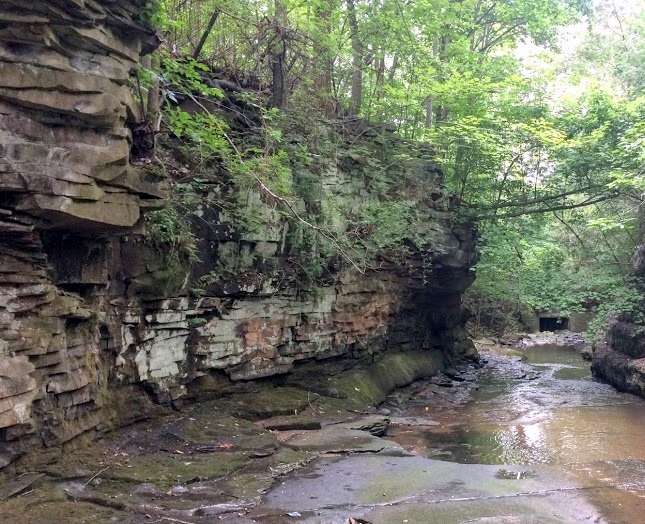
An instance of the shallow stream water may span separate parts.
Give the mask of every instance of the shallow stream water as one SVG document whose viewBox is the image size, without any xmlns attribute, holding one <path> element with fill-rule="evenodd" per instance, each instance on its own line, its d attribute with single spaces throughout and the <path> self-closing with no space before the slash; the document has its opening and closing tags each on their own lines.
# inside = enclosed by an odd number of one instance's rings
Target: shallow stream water
<svg viewBox="0 0 645 524">
<path fill-rule="evenodd" d="M 483 355 L 489 362 L 467 402 L 436 402 L 434 397 L 441 398 L 436 386 L 418 395 L 403 407 L 409 415 L 431 418 L 439 424 L 434 426 L 390 428 L 389 437 L 416 454 L 445 461 L 468 464 L 521 465 L 526 468 L 521 474 L 531 476 L 531 466 L 547 465 L 575 478 L 587 491 L 586 498 L 596 507 L 607 523 L 645 523 L 645 401 L 632 395 L 620 393 L 609 386 L 593 379 L 588 362 L 584 361 L 577 351 L 567 347 L 544 346 L 508 352 L 505 356 L 493 353 Z"/>
</svg>

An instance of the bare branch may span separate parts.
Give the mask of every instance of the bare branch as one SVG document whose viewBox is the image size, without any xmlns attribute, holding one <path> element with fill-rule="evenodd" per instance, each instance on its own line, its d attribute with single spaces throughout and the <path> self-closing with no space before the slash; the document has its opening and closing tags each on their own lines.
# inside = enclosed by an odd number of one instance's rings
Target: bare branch
<svg viewBox="0 0 645 524">
<path fill-rule="evenodd" d="M 475 220 L 496 219 L 505 219 L 533 214 L 544 213 L 573 209 L 590 206 L 616 197 L 617 195 L 611 194 L 589 199 L 578 203 L 564 204 L 559 206 L 539 208 L 530 209 L 501 215 L 482 215 L 474 217 Z"/>
</svg>

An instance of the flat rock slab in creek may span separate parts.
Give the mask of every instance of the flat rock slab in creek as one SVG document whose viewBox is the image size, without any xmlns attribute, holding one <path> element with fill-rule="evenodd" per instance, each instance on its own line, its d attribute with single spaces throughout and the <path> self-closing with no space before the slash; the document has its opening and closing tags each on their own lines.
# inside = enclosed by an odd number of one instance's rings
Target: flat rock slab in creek
<svg viewBox="0 0 645 524">
<path fill-rule="evenodd" d="M 373 436 L 370 432 L 335 426 L 329 426 L 317 431 L 311 431 L 295 432 L 282 442 L 287 446 L 299 450 L 321 453 L 378 453 L 398 455 L 409 455 L 400 444 Z"/>
<path fill-rule="evenodd" d="M 317 430 L 321 429 L 321 422 L 311 417 L 279 416 L 257 422 L 257 425 L 267 430 L 274 431 L 285 431 L 308 430 Z"/>
<path fill-rule="evenodd" d="M 4 482 L 0 488 L 0 501 L 4 500 L 26 490 L 29 487 L 44 476 L 44 474 L 36 473 L 22 475 L 13 481 Z"/>
<path fill-rule="evenodd" d="M 441 424 L 437 421 L 425 418 L 417 417 L 392 417 L 390 421 L 390 425 L 394 426 L 407 427 L 431 427 L 438 426 Z"/>
<path fill-rule="evenodd" d="M 334 424 L 332 427 L 337 428 L 342 428 L 363 431 L 378 437 L 385 435 L 390 424 L 390 418 L 382 415 L 366 415 L 353 420 Z"/>
<path fill-rule="evenodd" d="M 453 524 L 469 522 L 532 524 L 606 523 L 584 497 L 590 488 L 577 485 L 546 465 L 537 467 L 529 478 L 509 479 L 496 477 L 500 467 L 491 465 L 465 465 L 434 460 L 416 456 L 400 457 L 373 455 L 359 455 L 345 458 L 324 458 L 304 468 L 273 488 L 267 495 L 266 502 L 247 516 L 263 523 L 285 522 L 287 513 L 296 511 L 303 516 L 292 521 L 314 524 L 346 524 L 349 517 L 360 518 L 374 524 L 388 524 L 403 522 L 414 524 Z M 505 466 L 506 470 L 522 471 L 520 467 Z M 282 520 L 276 517 L 282 511 Z"/>
</svg>

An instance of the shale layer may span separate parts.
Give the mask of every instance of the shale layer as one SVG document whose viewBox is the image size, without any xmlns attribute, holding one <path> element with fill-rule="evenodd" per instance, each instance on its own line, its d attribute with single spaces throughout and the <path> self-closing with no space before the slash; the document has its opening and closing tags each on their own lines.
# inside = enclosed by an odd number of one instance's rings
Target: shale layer
<svg viewBox="0 0 645 524">
<path fill-rule="evenodd" d="M 83 435 L 91 437 L 155 413 L 159 404 L 181 408 L 182 402 L 256 388 L 252 381 L 285 382 L 297 388 L 339 398 L 357 397 L 366 403 L 381 401 L 389 390 L 476 355 L 465 333 L 459 299 L 472 280 L 474 232 L 470 225 L 455 222 L 454 201 L 444 193 L 436 166 L 422 154 L 405 169 L 425 177 L 426 187 L 409 198 L 424 212 L 434 240 L 431 249 L 413 250 L 402 262 L 384 258 L 364 269 L 338 263 L 312 294 L 303 294 L 281 268 L 298 264 L 284 248 L 289 223 L 259 191 L 249 190 L 246 201 L 271 224 L 254 232 L 234 235 L 221 212 L 203 208 L 198 266 L 168 267 L 163 255 L 144 233 L 142 213 L 166 206 L 169 186 L 164 178 L 131 162 L 132 143 L 141 123 L 139 104 L 133 97 L 129 83 L 142 58 L 159 44 L 154 32 L 141 21 L 142 1 L 80 0 L 74 2 L 38 0 L 28 3 L 10 0 L 0 5 L 0 469 L 35 449 L 59 449 Z M 369 197 L 374 182 L 361 174 L 363 159 L 355 156 L 330 168 L 316 180 L 328 201 L 359 202 Z M 246 256 L 279 270 L 242 278 L 229 271 L 196 293 L 194 287 L 224 259 L 238 260 Z"/>
</svg>

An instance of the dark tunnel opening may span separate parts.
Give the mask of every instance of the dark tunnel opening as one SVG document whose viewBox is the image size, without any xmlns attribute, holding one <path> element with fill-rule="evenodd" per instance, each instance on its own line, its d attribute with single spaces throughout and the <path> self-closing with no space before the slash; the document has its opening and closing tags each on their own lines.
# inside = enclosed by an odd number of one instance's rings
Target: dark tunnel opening
<svg viewBox="0 0 645 524">
<path fill-rule="evenodd" d="M 539 320 L 539 332 L 550 331 L 555 331 L 564 330 L 568 328 L 569 319 L 561 317 L 541 317 Z"/>
</svg>

